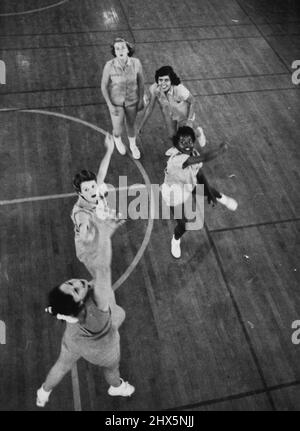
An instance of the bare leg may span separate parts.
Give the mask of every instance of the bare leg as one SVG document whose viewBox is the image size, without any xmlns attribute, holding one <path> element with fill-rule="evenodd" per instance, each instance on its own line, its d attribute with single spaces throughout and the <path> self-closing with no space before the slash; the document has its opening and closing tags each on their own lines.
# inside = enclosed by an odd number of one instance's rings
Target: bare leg
<svg viewBox="0 0 300 431">
<path fill-rule="evenodd" d="M 135 126 L 137 114 L 137 105 L 131 105 L 133 106 L 125 107 L 125 112 L 126 122 L 128 137 L 130 138 L 134 138 L 136 135 L 136 126 Z"/>
<path fill-rule="evenodd" d="M 118 115 L 114 115 L 110 112 L 111 119 L 113 127 L 113 134 L 114 140 L 116 147 L 120 154 L 124 155 L 126 152 L 126 148 L 123 143 L 121 137 L 123 131 L 124 125 L 124 119 L 125 113 L 124 115 L 124 110 L 122 107 L 118 107 Z"/>
<path fill-rule="evenodd" d="M 136 125 L 137 109 L 137 105 L 133 105 L 129 107 L 126 107 L 125 109 L 126 123 L 129 142 L 130 144 L 130 149 L 132 153 L 133 158 L 138 160 L 141 156 L 140 152 L 137 146 L 136 145 Z"/>
<path fill-rule="evenodd" d="M 114 115 L 110 112 L 111 119 L 113 128 L 113 135 L 116 137 L 121 137 L 123 131 L 124 125 L 124 109 L 121 107 L 119 107 L 118 110 L 118 116 Z"/>
<path fill-rule="evenodd" d="M 119 368 L 119 360 L 117 363 L 110 367 L 104 367 L 103 370 L 104 375 L 106 382 L 111 386 L 118 387 L 122 384 L 121 383 Z"/>
<path fill-rule="evenodd" d="M 48 374 L 46 380 L 43 385 L 43 389 L 46 391 L 52 391 L 54 387 L 56 387 L 67 373 L 70 371 L 79 358 L 79 355 L 74 355 L 70 352 L 66 350 L 67 349 L 63 346 L 59 357 L 57 361 L 51 369 Z"/>
</svg>

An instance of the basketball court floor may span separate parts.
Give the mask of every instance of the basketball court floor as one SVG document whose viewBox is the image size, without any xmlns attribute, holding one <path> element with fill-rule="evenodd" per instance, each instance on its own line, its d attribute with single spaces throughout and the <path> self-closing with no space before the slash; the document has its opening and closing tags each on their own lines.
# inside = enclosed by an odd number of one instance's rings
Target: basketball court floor
<svg viewBox="0 0 300 431">
<path fill-rule="evenodd" d="M 0 59 L 6 67 L 6 83 L 0 84 L 0 316 L 2 332 L 0 348 L 0 410 L 36 410 L 35 394 L 58 355 L 64 324 L 45 313 L 48 290 L 70 278 L 89 276 L 75 255 L 73 229 L 70 213 L 76 199 L 72 193 L 72 176 L 83 167 L 95 171 L 104 153 L 104 131 L 111 131 L 109 113 L 99 88 L 103 66 L 111 58 L 110 45 L 115 37 L 122 37 L 135 44 L 135 55 L 143 64 L 147 89 L 153 81 L 156 68 L 170 64 L 195 97 L 197 113 L 208 139 L 208 148 L 213 148 L 225 139 L 230 143 L 227 153 L 203 167 L 211 182 L 240 203 L 234 214 L 223 207 L 205 206 L 205 225 L 201 231 L 187 232 L 182 242 L 182 258 L 176 261 L 169 252 L 174 223 L 168 220 L 128 220 L 113 236 L 112 275 L 118 303 L 126 310 L 127 318 L 121 329 L 121 374 L 137 388 L 131 399 L 110 398 L 101 370 L 82 360 L 54 391 L 45 410 L 139 411 L 144 410 L 300 410 L 300 339 L 295 332 L 300 323 L 299 266 L 299 203 L 300 85 L 293 78 L 292 62 L 300 59 L 300 5 L 297 1 L 235 0 L 2 0 L 0 4 Z M 162 184 L 166 162 L 167 135 L 161 115 L 157 107 L 139 139 L 142 157 L 138 162 L 114 151 L 107 181 L 118 188 L 120 176 L 127 176 L 128 184 Z"/>
</svg>

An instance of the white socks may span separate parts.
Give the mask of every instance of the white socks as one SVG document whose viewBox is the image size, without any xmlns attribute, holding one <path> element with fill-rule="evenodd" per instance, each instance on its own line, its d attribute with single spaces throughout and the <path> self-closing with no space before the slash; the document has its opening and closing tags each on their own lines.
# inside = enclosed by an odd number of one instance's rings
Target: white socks
<svg viewBox="0 0 300 431">
<path fill-rule="evenodd" d="M 129 142 L 130 146 L 130 149 L 132 153 L 133 158 L 136 159 L 140 159 L 141 155 L 140 156 L 140 152 L 136 145 L 136 137 L 128 137 Z"/>
<path fill-rule="evenodd" d="M 49 400 L 49 397 L 52 391 L 53 390 L 47 391 L 45 391 L 42 384 L 41 388 L 38 389 L 37 394 L 36 405 L 39 407 L 44 407 Z"/>
<path fill-rule="evenodd" d="M 113 137 L 115 144 L 116 147 L 118 151 L 121 155 L 125 155 L 126 151 L 125 145 L 124 145 L 120 136 L 116 137 L 117 136 L 113 136 Z"/>
</svg>

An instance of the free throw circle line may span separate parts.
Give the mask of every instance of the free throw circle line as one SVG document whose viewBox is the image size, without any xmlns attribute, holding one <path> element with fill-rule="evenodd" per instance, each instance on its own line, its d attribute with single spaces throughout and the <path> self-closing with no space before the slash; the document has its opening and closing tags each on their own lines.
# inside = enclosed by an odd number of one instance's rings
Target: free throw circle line
<svg viewBox="0 0 300 431">
<path fill-rule="evenodd" d="M 155 205 L 154 195 L 152 189 L 149 177 L 144 168 L 139 161 L 134 160 L 129 154 L 129 156 L 138 168 L 144 180 L 146 187 L 148 191 L 148 195 L 150 199 L 150 214 L 145 235 L 139 250 L 138 251 L 133 260 L 126 270 L 113 285 L 111 289 L 116 290 L 123 284 L 133 271 L 142 257 L 145 251 L 150 240 L 151 235 L 153 228 L 154 223 Z M 0 110 L 0 112 L 11 112 L 32 113 L 60 118 L 80 124 L 90 128 L 106 136 L 109 133 L 97 126 L 84 120 L 79 119 L 79 118 L 60 113 L 43 110 L 35 109 L 4 108 Z"/>
<path fill-rule="evenodd" d="M 18 16 L 21 15 L 31 14 L 44 11 L 49 9 L 57 7 L 69 1 L 70 0 L 62 0 L 60 1 L 50 5 L 39 8 L 34 9 L 26 11 L 18 12 L 4 13 L 0 13 L 0 17 Z"/>
</svg>

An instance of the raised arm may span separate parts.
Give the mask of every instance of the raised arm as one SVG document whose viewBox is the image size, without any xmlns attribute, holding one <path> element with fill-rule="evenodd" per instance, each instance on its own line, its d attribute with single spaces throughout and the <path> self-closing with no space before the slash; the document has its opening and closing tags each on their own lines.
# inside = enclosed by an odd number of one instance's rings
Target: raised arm
<svg viewBox="0 0 300 431">
<path fill-rule="evenodd" d="M 108 134 L 107 133 L 104 143 L 106 148 L 106 152 L 100 164 L 97 176 L 97 184 L 99 185 L 103 184 L 106 177 L 111 158 L 112 154 L 114 150 L 114 141 L 112 136 Z"/>
<path fill-rule="evenodd" d="M 109 304 L 114 303 L 114 294 L 112 290 L 111 283 L 111 276 L 110 269 L 103 266 L 97 269 L 96 278 L 94 281 L 94 290 L 93 288 L 95 302 L 98 308 L 103 311 L 107 311 L 109 308 Z M 113 296 L 113 300 L 111 300 L 112 298 Z"/>
<path fill-rule="evenodd" d="M 190 93 L 186 101 L 188 105 L 187 120 L 187 125 L 191 127 L 193 126 L 193 121 L 195 113 L 194 108 L 194 103 L 195 105 L 194 98 Z"/>
<path fill-rule="evenodd" d="M 198 156 L 191 156 L 183 163 L 182 167 L 183 169 L 191 165 L 203 162 L 207 162 L 214 159 L 215 158 L 219 155 L 226 151 L 228 147 L 226 143 L 222 143 L 219 147 L 219 148 L 205 152 Z"/>
</svg>

